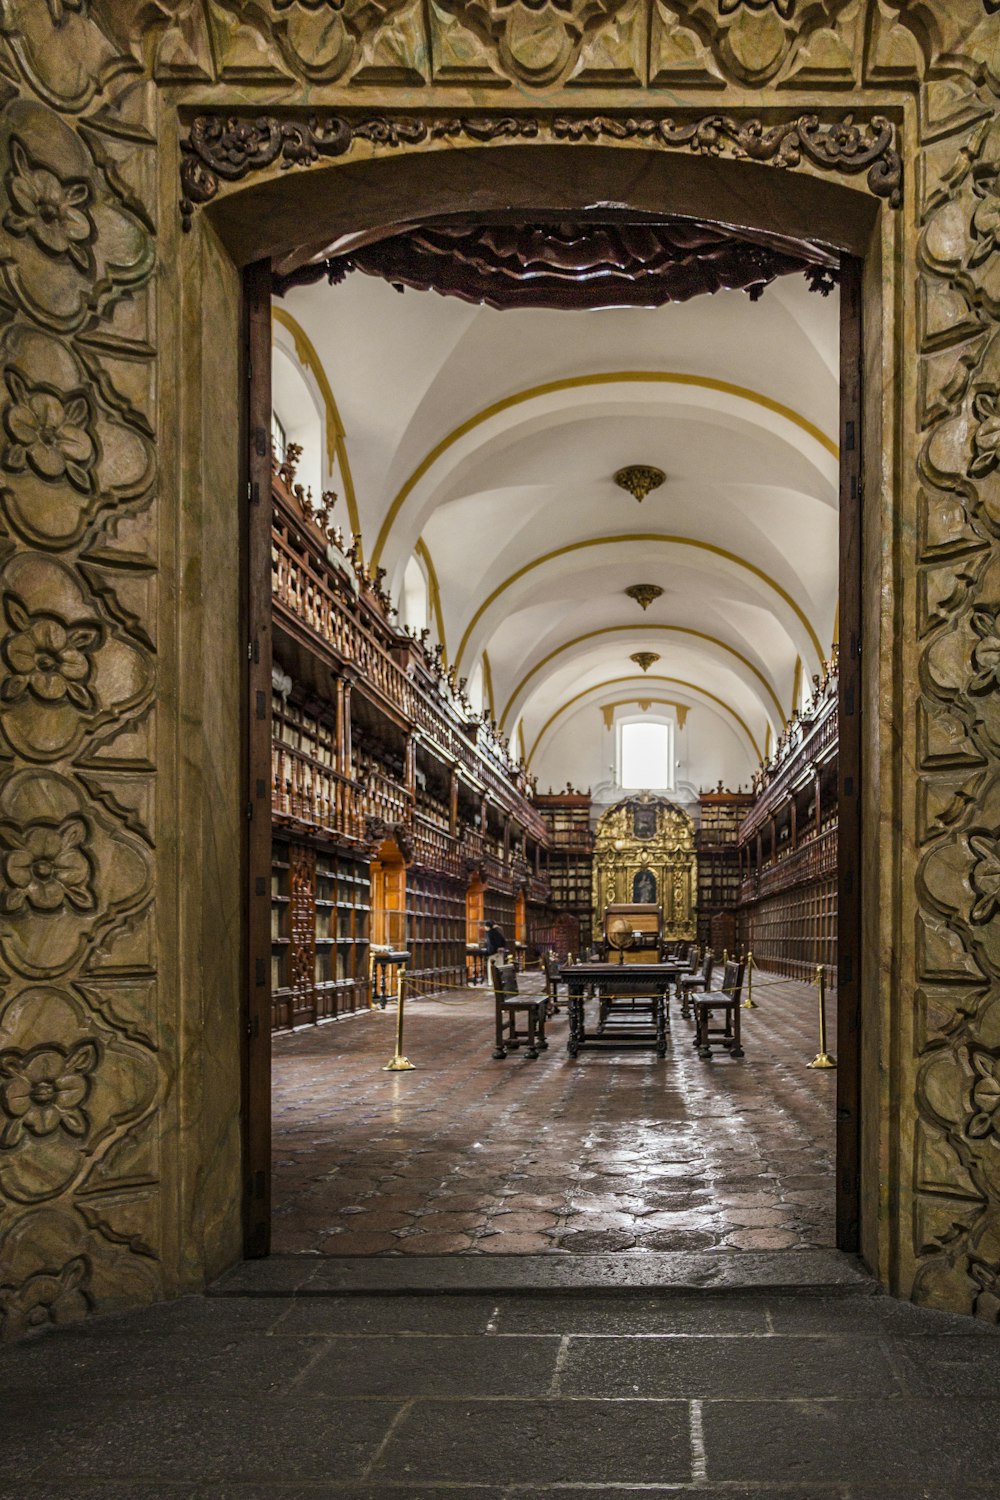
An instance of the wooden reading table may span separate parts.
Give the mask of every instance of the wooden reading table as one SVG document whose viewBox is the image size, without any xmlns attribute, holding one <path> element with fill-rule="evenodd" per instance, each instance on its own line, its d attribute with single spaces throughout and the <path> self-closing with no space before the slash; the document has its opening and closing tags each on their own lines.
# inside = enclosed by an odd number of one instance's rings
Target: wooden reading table
<svg viewBox="0 0 1000 1500">
<path fill-rule="evenodd" d="M 567 986 L 569 1023 L 568 1054 L 575 1058 L 583 1045 L 614 1047 L 629 1045 L 655 1046 L 658 1057 L 665 1057 L 668 1049 L 670 987 L 687 968 L 686 964 L 666 962 L 612 962 L 580 962 L 560 968 L 559 977 Z M 593 1033 L 586 1030 L 584 996 L 589 988 L 601 1003 L 601 1021 Z M 648 1017 L 648 1026 L 636 1026 L 630 1023 L 633 1016 Z"/>
</svg>

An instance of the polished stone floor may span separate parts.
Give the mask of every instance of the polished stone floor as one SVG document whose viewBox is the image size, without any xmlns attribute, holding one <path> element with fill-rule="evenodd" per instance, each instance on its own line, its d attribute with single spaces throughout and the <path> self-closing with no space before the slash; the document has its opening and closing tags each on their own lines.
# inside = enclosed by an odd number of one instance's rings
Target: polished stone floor
<svg viewBox="0 0 1000 1500">
<path fill-rule="evenodd" d="M 672 1053 L 662 1062 L 651 1051 L 584 1051 L 575 1062 L 567 1057 L 565 1014 L 549 1022 L 549 1048 L 534 1062 L 513 1051 L 504 1062 L 492 1060 L 493 1001 L 480 989 L 407 1002 L 404 1049 L 418 1071 L 391 1075 L 380 1070 L 394 1048 L 394 1013 L 377 1011 L 274 1039 L 274 1250 L 279 1253 L 346 1256 L 800 1250 L 833 1245 L 834 1073 L 807 1068 L 818 1047 L 816 990 L 763 973 L 756 978 L 757 1009 L 743 1011 L 745 1059 L 699 1060 L 690 1044 L 692 1029 L 672 1005 Z M 830 1004 L 830 1035 L 835 1034 L 835 1006 Z"/>
<path fill-rule="evenodd" d="M 604 1295 L 191 1297 L 168 1306 L 49 1331 L 0 1354 L 0 1500 L 531 1500 L 668 1500 L 994 1500 L 1000 1488 L 997 1425 L 1000 1414 L 1000 1330 L 893 1302 L 855 1284 L 834 1297 L 775 1291 Z"/>
</svg>

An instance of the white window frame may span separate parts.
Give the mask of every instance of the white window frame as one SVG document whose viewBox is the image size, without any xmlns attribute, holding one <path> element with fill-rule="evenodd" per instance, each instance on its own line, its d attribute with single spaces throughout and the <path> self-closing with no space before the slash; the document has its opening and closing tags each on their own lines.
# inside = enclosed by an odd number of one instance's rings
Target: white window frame
<svg viewBox="0 0 1000 1500">
<path fill-rule="evenodd" d="M 616 781 L 623 790 L 648 790 L 654 792 L 673 792 L 675 787 L 676 726 L 673 720 L 665 716 L 641 713 L 621 715 L 616 721 Z M 625 730 L 632 725 L 654 725 L 666 731 L 666 782 L 660 786 L 632 787 L 625 784 L 624 747 Z"/>
</svg>

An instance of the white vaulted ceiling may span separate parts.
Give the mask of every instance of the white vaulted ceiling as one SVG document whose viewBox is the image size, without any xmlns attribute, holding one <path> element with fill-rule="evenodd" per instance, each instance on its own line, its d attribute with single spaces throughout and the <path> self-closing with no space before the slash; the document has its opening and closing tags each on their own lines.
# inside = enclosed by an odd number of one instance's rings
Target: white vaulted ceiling
<svg viewBox="0 0 1000 1500">
<path fill-rule="evenodd" d="M 542 783 L 596 781 L 608 773 L 600 707 L 654 698 L 687 707 L 692 731 L 686 775 L 695 783 L 747 781 L 771 731 L 776 736 L 792 708 L 798 661 L 807 683 L 830 652 L 836 617 L 837 533 L 838 298 L 811 293 L 801 277 L 778 279 L 756 303 L 735 291 L 651 310 L 492 311 L 429 292 L 398 293 L 385 282 L 355 272 L 340 285 L 296 288 L 276 305 L 308 335 L 339 412 L 366 559 L 384 567 L 395 599 L 414 551 L 436 573 L 447 658 L 471 679 L 488 654 L 496 712 L 506 733 L 521 735 Z M 658 466 L 666 482 L 640 503 L 612 482 L 615 471 L 631 463 Z M 665 592 L 644 612 L 623 590 L 633 583 L 657 583 Z M 638 650 L 660 656 L 646 679 L 628 658 Z M 345 479 L 334 463 L 329 471 L 338 490 Z"/>
</svg>

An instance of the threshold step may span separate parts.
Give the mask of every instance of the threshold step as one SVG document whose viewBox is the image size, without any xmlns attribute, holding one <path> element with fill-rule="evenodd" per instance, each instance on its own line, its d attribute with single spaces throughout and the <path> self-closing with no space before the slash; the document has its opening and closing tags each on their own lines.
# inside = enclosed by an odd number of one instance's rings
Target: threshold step
<svg viewBox="0 0 1000 1500">
<path fill-rule="evenodd" d="M 627 1252 L 587 1255 L 564 1254 L 413 1256 L 320 1256 L 284 1255 L 244 1262 L 222 1275 L 207 1291 L 210 1296 L 276 1296 L 456 1294 L 650 1293 L 724 1293 L 763 1289 L 773 1293 L 832 1295 L 872 1295 L 881 1290 L 856 1257 L 834 1250 L 791 1251 Z"/>
</svg>

